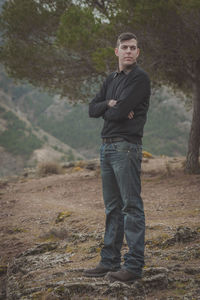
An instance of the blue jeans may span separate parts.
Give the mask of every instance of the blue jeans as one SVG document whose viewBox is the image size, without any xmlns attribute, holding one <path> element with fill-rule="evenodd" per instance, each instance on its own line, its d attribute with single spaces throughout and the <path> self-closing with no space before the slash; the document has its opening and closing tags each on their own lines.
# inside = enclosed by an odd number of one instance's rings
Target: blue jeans
<svg viewBox="0 0 200 300">
<path fill-rule="evenodd" d="M 129 251 L 124 256 L 124 263 L 123 268 L 137 275 L 141 275 L 142 269 L 144 265 L 144 247 L 145 225 L 145 218 L 143 206 L 143 202 L 141 196 L 141 183 L 140 178 L 142 155 L 142 147 L 141 145 L 129 143 L 125 141 L 109 144 L 102 144 L 101 147 L 100 156 L 103 194 L 106 216 L 106 222 L 104 240 L 104 245 L 101 251 L 101 264 L 110 268 L 116 268 L 120 267 L 121 261 L 121 249 L 123 242 L 124 235 L 125 235 Z"/>
</svg>

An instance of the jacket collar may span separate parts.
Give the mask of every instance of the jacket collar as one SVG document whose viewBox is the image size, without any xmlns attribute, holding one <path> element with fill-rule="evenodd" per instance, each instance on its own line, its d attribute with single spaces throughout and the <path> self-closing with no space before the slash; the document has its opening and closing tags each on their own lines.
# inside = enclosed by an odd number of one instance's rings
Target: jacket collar
<svg viewBox="0 0 200 300">
<path fill-rule="evenodd" d="M 125 70 L 120 71 L 118 67 L 116 71 L 115 70 L 114 79 L 116 77 L 121 73 L 127 75 L 134 69 L 135 69 L 135 68 L 137 65 L 136 61 L 135 63 L 134 63 L 127 68 L 123 69 Z"/>
</svg>

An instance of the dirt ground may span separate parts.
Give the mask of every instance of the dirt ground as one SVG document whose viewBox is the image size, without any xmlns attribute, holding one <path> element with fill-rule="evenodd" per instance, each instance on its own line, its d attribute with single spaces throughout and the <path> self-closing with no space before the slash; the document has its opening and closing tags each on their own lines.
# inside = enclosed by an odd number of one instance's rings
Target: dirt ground
<svg viewBox="0 0 200 300">
<path fill-rule="evenodd" d="M 71 231 L 82 234 L 103 234 L 105 218 L 101 187 L 101 179 L 98 170 L 88 170 L 81 167 L 66 169 L 65 174 L 42 177 L 32 176 L 4 179 L 0 181 L 0 254 L 0 266 L 6 266 L 18 254 L 42 241 L 51 240 L 53 233 L 52 228 L 54 228 L 54 238 L 56 228 L 62 229 L 65 236 Z M 146 267 L 153 266 L 161 266 L 166 267 L 179 264 L 183 267 L 200 265 L 200 256 L 190 261 L 175 259 L 169 253 L 165 256 L 155 254 L 156 251 L 165 251 L 165 247 L 159 247 L 163 242 L 172 237 L 178 227 L 186 227 L 193 231 L 200 232 L 200 175 L 190 175 L 184 174 L 182 166 L 183 158 L 160 158 L 145 159 L 142 168 L 142 195 L 144 203 L 146 218 Z M 66 251 L 72 253 L 70 268 L 87 268 L 95 265 L 99 259 L 99 252 L 102 240 L 99 244 L 99 249 L 90 240 L 84 241 L 80 244 L 68 243 Z M 149 299 L 161 299 L 165 296 L 172 296 L 181 297 L 176 286 L 176 295 L 173 288 L 163 292 L 159 290 L 149 295 Z M 193 247 L 194 241 L 189 240 L 184 243 L 176 243 L 170 251 L 183 251 L 188 247 Z M 87 259 L 86 248 L 91 249 Z M 151 255 L 154 246 L 155 253 Z M 127 249 L 125 243 L 123 251 Z M 91 251 L 95 246 L 95 251 Z"/>
</svg>

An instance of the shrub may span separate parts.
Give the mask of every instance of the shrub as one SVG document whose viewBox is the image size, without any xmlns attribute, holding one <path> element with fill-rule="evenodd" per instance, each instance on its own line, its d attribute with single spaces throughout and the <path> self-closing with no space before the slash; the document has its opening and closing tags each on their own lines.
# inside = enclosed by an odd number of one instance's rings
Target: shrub
<svg viewBox="0 0 200 300">
<path fill-rule="evenodd" d="M 40 139 L 38 139 L 36 135 L 33 134 L 31 128 L 27 127 L 25 122 L 20 120 L 15 114 L 9 111 L 4 111 L 4 112 L 1 117 L 5 120 L 6 120 L 7 125 L 7 129 L 4 131 L 0 133 L 0 145 L 6 149 L 6 151 L 7 151 L 15 155 L 20 155 L 27 159 L 28 158 L 29 158 L 32 153 L 35 149 L 40 149 L 43 143 Z M 2 112 L 1 108 L 0 107 L 0 112 Z"/>
<path fill-rule="evenodd" d="M 45 176 L 53 174 L 63 174 L 63 170 L 61 166 L 56 162 L 41 162 L 43 163 L 39 163 L 37 169 L 38 175 L 43 176 Z"/>
</svg>

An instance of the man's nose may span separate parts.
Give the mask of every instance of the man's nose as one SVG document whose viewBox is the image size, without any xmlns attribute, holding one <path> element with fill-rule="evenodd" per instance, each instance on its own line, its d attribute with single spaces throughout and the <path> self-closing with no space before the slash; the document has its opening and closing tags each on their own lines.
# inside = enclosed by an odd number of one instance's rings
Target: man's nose
<svg viewBox="0 0 200 300">
<path fill-rule="evenodd" d="M 131 52 L 131 47 L 127 47 L 126 51 L 129 52 Z"/>
</svg>

